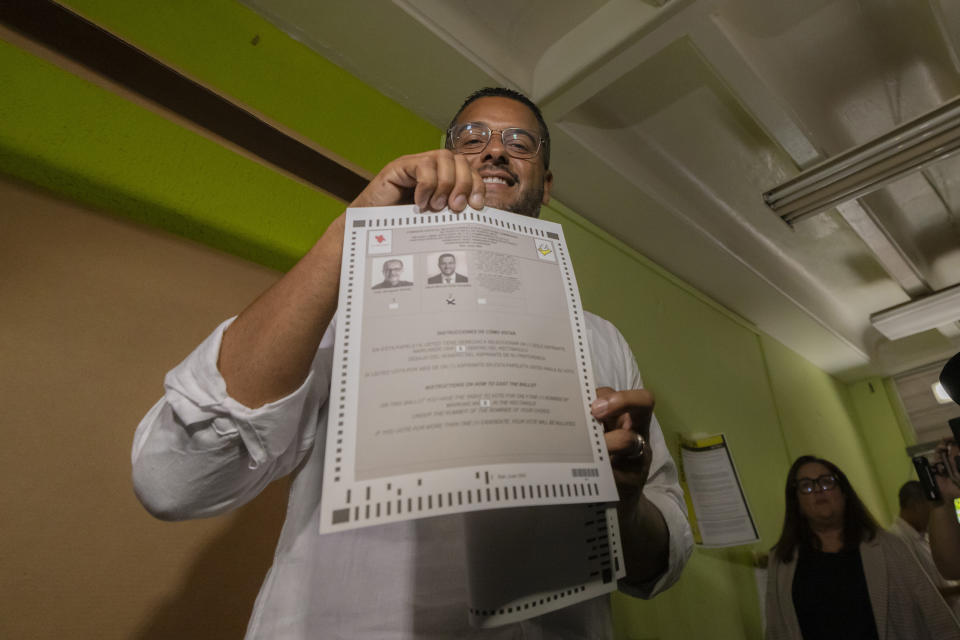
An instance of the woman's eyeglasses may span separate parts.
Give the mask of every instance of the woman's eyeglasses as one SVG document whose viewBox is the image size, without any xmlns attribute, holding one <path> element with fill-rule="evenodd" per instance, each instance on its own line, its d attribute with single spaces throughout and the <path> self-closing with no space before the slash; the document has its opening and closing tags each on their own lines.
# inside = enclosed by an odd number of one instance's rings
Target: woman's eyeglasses
<svg viewBox="0 0 960 640">
<path fill-rule="evenodd" d="M 820 475 L 817 479 L 803 478 L 796 481 L 796 488 L 799 494 L 810 494 L 816 491 L 828 491 L 837 487 L 837 478 L 831 474 Z"/>
</svg>

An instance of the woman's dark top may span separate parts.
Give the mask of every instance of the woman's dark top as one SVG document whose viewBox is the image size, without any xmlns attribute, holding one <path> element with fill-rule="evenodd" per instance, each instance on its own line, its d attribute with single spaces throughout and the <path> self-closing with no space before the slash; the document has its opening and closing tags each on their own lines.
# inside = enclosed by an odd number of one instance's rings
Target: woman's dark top
<svg viewBox="0 0 960 640">
<path fill-rule="evenodd" d="M 859 547 L 835 553 L 828 553 L 811 549 L 804 549 L 801 545 L 792 587 L 792 597 L 802 635 L 805 640 L 879 640 L 863 568 Z"/>
</svg>

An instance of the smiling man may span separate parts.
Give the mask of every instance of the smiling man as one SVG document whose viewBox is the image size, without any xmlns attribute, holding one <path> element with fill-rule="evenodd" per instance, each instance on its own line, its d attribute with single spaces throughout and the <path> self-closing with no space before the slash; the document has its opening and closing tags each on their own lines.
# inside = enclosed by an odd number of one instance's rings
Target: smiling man
<svg viewBox="0 0 960 640">
<path fill-rule="evenodd" d="M 446 147 L 467 160 L 470 166 L 481 178 L 484 184 L 484 200 L 487 205 L 524 215 L 538 217 L 541 204 L 548 204 L 553 178 L 549 165 L 549 133 L 539 111 L 532 103 L 494 94 L 489 96 L 479 92 L 466 101 L 451 123 L 446 136 Z M 498 141 L 504 153 L 491 145 Z"/>
<path fill-rule="evenodd" d="M 527 621 L 492 629 L 471 629 L 467 624 L 466 579 L 463 573 L 463 518 L 437 517 L 320 536 L 318 522 L 326 423 L 344 223 L 342 215 L 282 279 L 236 317 L 225 322 L 165 378 L 166 394 L 140 422 L 133 446 L 133 471 L 136 493 L 151 513 L 165 520 L 212 516 L 245 504 L 275 478 L 294 473 L 286 520 L 273 565 L 260 592 L 247 633 L 247 638 L 611 638 L 609 599 L 595 598 Z M 534 217 L 549 200 L 554 175 L 549 171 L 550 136 L 538 108 L 523 95 L 506 89 L 485 89 L 470 95 L 451 122 L 444 149 L 404 156 L 387 164 L 351 205 L 355 207 L 415 204 L 423 211 L 490 206 Z M 675 583 L 693 547 L 677 473 L 653 413 L 653 396 L 643 389 L 636 363 L 623 337 L 609 322 L 585 312 L 588 340 L 599 390 L 591 413 L 606 426 L 605 438 L 621 497 L 618 506 L 626 574 L 619 589 L 647 599 Z"/>
</svg>

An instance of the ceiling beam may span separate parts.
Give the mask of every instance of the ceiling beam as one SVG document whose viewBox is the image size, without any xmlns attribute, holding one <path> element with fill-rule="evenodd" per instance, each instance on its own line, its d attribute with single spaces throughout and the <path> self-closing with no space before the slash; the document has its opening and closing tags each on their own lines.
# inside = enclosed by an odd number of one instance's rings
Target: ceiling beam
<svg viewBox="0 0 960 640">
<path fill-rule="evenodd" d="M 839 213 L 873 253 L 886 271 L 904 290 L 912 298 L 929 294 L 932 291 L 928 283 L 924 280 L 916 266 L 907 258 L 902 250 L 889 236 L 868 207 L 859 200 L 853 200 L 836 206 Z"/>
<path fill-rule="evenodd" d="M 707 63 L 729 86 L 732 92 L 763 129 L 781 146 L 799 167 L 809 166 L 823 157 L 810 141 L 811 137 L 798 126 L 798 120 L 778 94 L 774 93 L 732 41 L 713 16 L 705 16 L 691 28 L 691 38 Z"/>
</svg>

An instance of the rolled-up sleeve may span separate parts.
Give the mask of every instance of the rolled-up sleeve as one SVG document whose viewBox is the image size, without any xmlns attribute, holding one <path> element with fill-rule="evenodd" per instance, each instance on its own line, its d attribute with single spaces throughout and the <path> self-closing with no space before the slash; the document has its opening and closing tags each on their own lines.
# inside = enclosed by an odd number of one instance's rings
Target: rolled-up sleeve
<svg viewBox="0 0 960 640">
<path fill-rule="evenodd" d="M 309 374 L 300 387 L 288 396 L 254 409 L 245 406 L 229 396 L 216 364 L 224 331 L 232 323 L 232 319 L 224 322 L 183 361 L 168 373 L 165 379 L 165 395 L 151 409 L 137 427 L 132 450 L 133 480 L 137 496 L 147 509 L 158 518 L 174 520 L 213 516 L 240 506 L 256 496 L 269 482 L 290 472 L 310 448 L 318 434 L 322 408 L 328 396 L 334 325 L 330 325 L 321 342 Z"/>
</svg>

